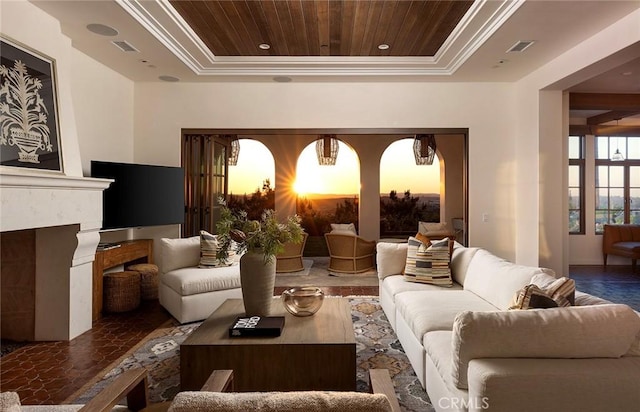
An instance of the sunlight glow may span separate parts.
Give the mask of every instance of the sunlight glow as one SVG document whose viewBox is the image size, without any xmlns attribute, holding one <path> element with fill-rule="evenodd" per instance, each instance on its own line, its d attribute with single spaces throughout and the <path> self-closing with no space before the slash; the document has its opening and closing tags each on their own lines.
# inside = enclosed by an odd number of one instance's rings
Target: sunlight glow
<svg viewBox="0 0 640 412">
<path fill-rule="evenodd" d="M 328 194 L 343 195 L 360 195 L 360 164 L 357 154 L 349 145 L 339 141 L 339 151 L 336 166 L 320 166 L 317 161 L 314 141 L 304 149 L 297 160 L 296 177 L 292 187 L 298 195 Z M 387 195 L 392 189 L 401 194 L 410 189 L 412 194 L 427 193 L 440 193 L 440 163 L 437 155 L 432 166 L 416 166 L 413 154 L 413 138 L 399 140 L 391 144 L 382 155 L 380 163 L 380 194 Z M 229 193 L 237 195 L 250 194 L 262 188 L 262 182 L 266 179 L 270 179 L 271 187 L 275 189 L 275 163 L 272 155 L 265 145 L 254 139 L 240 139 L 240 152 L 238 166 L 229 166 Z"/>
<path fill-rule="evenodd" d="M 301 153 L 297 163 L 296 174 L 296 180 L 293 186 L 295 191 L 300 195 L 317 194 L 347 194 L 351 195 L 360 193 L 360 172 L 358 156 L 352 148 L 339 140 L 339 147 L 336 165 L 332 166 L 320 166 L 318 163 L 315 150 L 316 143 L 314 142 L 307 146 Z"/>
<path fill-rule="evenodd" d="M 248 194 L 254 193 L 258 189 L 262 189 L 262 182 L 269 178 L 271 185 L 271 189 L 275 188 L 275 165 L 273 156 L 267 147 L 262 143 L 256 140 L 248 139 L 239 139 L 240 149 L 237 166 L 229 166 L 228 179 L 228 187 L 229 193 L 237 195 Z"/>
<path fill-rule="evenodd" d="M 428 166 L 424 165 L 419 166 L 415 164 L 415 160 L 413 152 L 413 138 L 406 138 L 394 142 L 386 149 L 381 158 L 380 165 L 380 193 L 386 195 L 392 190 L 396 190 L 399 195 L 403 194 L 406 190 L 410 190 L 412 194 L 425 193 L 440 193 L 440 164 L 438 156 L 435 156 L 433 164 Z"/>
</svg>

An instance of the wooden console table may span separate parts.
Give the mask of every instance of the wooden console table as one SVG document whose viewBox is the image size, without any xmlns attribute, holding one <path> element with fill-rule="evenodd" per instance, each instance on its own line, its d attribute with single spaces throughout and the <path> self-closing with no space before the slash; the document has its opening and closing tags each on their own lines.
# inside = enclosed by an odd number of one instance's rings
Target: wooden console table
<svg viewBox="0 0 640 412">
<path fill-rule="evenodd" d="M 93 295 L 92 320 L 95 321 L 101 318 L 103 306 L 103 271 L 116 266 L 143 263 L 153 263 L 153 239 L 141 239 L 135 240 L 119 242 L 120 246 L 115 248 L 97 251 L 95 257 L 93 264 Z"/>
</svg>

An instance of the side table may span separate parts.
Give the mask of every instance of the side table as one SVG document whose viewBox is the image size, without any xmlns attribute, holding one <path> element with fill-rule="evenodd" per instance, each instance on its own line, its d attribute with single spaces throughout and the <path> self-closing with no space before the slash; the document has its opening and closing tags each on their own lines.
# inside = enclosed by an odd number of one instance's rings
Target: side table
<svg viewBox="0 0 640 412">
<path fill-rule="evenodd" d="M 153 239 L 140 239 L 120 242 L 118 247 L 97 251 L 95 257 L 93 264 L 93 293 L 92 320 L 95 321 L 101 318 L 103 307 L 103 274 L 104 270 L 121 265 L 127 265 L 139 263 L 153 263 Z"/>
</svg>

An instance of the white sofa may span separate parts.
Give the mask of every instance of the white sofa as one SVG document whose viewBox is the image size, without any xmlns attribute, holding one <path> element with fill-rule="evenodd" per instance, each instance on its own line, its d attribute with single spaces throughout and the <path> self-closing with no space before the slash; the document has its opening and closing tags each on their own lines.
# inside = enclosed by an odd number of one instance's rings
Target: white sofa
<svg viewBox="0 0 640 412">
<path fill-rule="evenodd" d="M 241 298 L 239 265 L 235 262 L 232 266 L 209 268 L 202 268 L 198 267 L 200 259 L 200 236 L 176 239 L 161 238 L 161 255 L 158 261 L 159 271 L 159 302 L 166 309 L 181 323 L 186 323 L 205 319 L 223 303 L 227 298 Z"/>
<path fill-rule="evenodd" d="M 419 379 L 437 411 L 474 411 L 479 410 L 502 411 L 636 411 L 640 406 L 640 315 L 625 305 L 617 305 L 577 291 L 575 306 L 564 308 L 521 310 L 507 310 L 513 295 L 533 280 L 547 277 L 554 272 L 545 269 L 512 264 L 480 248 L 468 248 L 456 243 L 452 255 L 451 265 L 454 287 L 448 288 L 406 281 L 401 274 L 406 262 L 407 244 L 377 243 L 377 260 L 381 304 Z"/>
</svg>

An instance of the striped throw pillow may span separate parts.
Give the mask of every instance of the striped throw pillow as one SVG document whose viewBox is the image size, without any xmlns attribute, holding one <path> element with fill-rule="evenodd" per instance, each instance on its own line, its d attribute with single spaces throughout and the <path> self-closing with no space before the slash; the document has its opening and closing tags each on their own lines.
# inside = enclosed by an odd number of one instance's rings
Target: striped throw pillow
<svg viewBox="0 0 640 412">
<path fill-rule="evenodd" d="M 509 310 L 545 309 L 548 308 L 558 307 L 558 304 L 550 296 L 537 286 L 534 284 L 529 284 L 524 287 L 515 294 L 509 307 Z"/>
<path fill-rule="evenodd" d="M 571 306 L 575 304 L 575 281 L 566 277 L 563 277 L 556 280 L 549 285 L 545 287 L 544 291 L 548 295 L 557 303 L 559 307 L 564 307 Z"/>
<path fill-rule="evenodd" d="M 224 260 L 218 259 L 217 255 L 220 245 L 216 236 L 209 233 L 201 229 L 200 234 L 200 257 L 199 268 L 205 268 L 229 266 L 235 263 L 234 255 L 236 254 L 232 247 L 228 249 L 228 258 Z"/>
<path fill-rule="evenodd" d="M 453 286 L 450 267 L 449 239 L 444 239 L 427 245 L 414 237 L 409 237 L 408 241 L 407 256 L 404 273 L 404 278 L 409 281 L 430 284 L 447 287 Z"/>
</svg>

